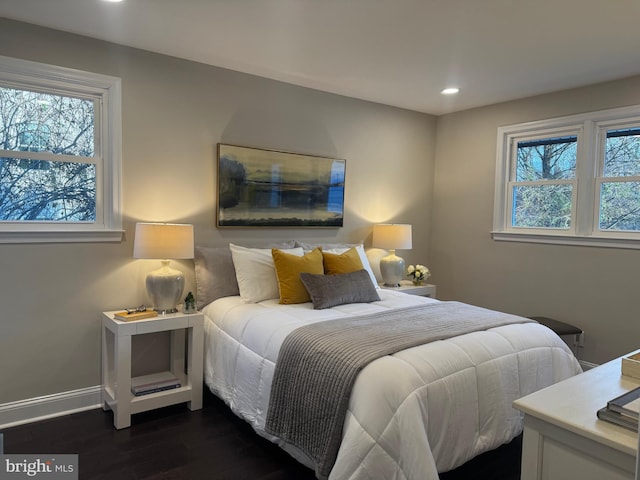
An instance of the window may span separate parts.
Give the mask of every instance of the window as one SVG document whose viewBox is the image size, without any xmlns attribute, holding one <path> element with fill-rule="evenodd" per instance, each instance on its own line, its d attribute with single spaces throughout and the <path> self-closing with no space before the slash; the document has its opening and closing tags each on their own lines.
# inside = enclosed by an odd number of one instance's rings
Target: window
<svg viewBox="0 0 640 480">
<path fill-rule="evenodd" d="M 640 106 L 636 106 L 498 128 L 498 146 L 493 239 L 502 240 L 640 248 Z"/>
<path fill-rule="evenodd" d="M 640 232 L 640 127 L 621 129 L 607 130 L 604 151 L 603 173 L 597 178 L 600 204 L 599 215 L 599 228 L 604 231 Z"/>
<path fill-rule="evenodd" d="M 47 242 L 119 241 L 122 237 L 120 166 L 120 79 L 4 57 L 0 57 L 0 243 Z"/>
<path fill-rule="evenodd" d="M 573 194 L 576 190 L 576 168 L 577 136 L 555 138 L 518 142 L 516 147 L 515 178 L 511 183 L 513 208 L 512 226 L 517 227 L 550 228 L 567 230 L 571 228 L 573 212 Z"/>
</svg>

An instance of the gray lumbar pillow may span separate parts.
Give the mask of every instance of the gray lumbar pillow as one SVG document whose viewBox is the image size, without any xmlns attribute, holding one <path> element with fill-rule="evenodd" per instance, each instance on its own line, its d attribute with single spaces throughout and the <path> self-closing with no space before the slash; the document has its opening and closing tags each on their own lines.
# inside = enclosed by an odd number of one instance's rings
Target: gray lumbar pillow
<svg viewBox="0 0 640 480">
<path fill-rule="evenodd" d="M 313 303 L 314 309 L 324 309 L 339 305 L 353 303 L 367 303 L 380 300 L 380 299 L 367 271 L 363 269 L 353 272 L 342 274 L 329 275 L 302 273 L 300 275 L 301 280 L 308 292 Z"/>
</svg>

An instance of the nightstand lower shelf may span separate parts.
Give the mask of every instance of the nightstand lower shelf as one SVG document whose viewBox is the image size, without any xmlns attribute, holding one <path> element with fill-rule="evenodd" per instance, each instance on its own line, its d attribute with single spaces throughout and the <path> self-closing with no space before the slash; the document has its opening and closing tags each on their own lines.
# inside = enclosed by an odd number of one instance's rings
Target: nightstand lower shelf
<svg viewBox="0 0 640 480">
<path fill-rule="evenodd" d="M 131 392 L 126 400 L 130 403 L 130 414 L 134 414 L 154 409 L 191 401 L 193 393 L 190 385 L 185 385 L 185 378 L 184 374 L 181 379 L 181 386 L 179 387 L 156 392 L 139 395 L 135 395 Z M 103 392 L 103 399 L 106 405 L 113 410 L 117 405 L 115 392 L 110 386 L 105 386 Z"/>
</svg>

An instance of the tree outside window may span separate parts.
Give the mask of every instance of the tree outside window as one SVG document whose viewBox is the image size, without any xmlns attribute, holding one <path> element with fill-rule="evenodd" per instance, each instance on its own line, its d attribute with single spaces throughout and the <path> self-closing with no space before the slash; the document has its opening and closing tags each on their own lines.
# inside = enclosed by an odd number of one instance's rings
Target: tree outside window
<svg viewBox="0 0 640 480">
<path fill-rule="evenodd" d="M 10 88 L 0 88 L 0 148 L 2 152 L 0 159 L 0 221 L 38 221 L 79 222 L 94 221 L 96 217 L 96 169 L 93 163 L 94 147 L 94 101 Z M 28 152 L 18 158 L 14 152 Z"/>
</svg>

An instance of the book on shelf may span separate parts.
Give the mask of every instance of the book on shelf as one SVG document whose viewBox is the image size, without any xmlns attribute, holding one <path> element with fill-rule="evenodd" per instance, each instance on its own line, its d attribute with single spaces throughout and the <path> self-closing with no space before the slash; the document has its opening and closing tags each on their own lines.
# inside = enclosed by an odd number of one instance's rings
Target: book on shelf
<svg viewBox="0 0 640 480">
<path fill-rule="evenodd" d="M 155 310 L 151 309 L 147 309 L 143 311 L 138 311 L 138 310 L 127 312 L 129 311 L 123 311 L 114 313 L 114 318 L 121 321 L 131 321 L 150 318 L 156 317 L 158 314 Z"/>
<path fill-rule="evenodd" d="M 131 391 L 135 396 L 139 396 L 182 387 L 181 386 L 180 380 L 170 372 L 162 372 L 155 374 L 147 375 L 140 377 L 132 378 L 131 383 Z"/>
<path fill-rule="evenodd" d="M 610 410 L 608 407 L 603 407 L 597 411 L 597 418 L 608 422 L 614 424 L 624 427 L 633 431 L 638 431 L 638 419 L 627 415 L 622 414 L 618 412 Z"/>
<path fill-rule="evenodd" d="M 142 396 L 147 395 L 152 393 L 156 393 L 169 390 L 176 389 L 181 387 L 180 383 L 169 385 L 154 387 L 156 388 L 141 390 L 135 390 L 132 387 L 132 393 L 136 396 Z"/>
<path fill-rule="evenodd" d="M 614 412 L 629 416 L 635 419 L 637 425 L 640 409 L 640 386 L 607 402 L 607 408 Z"/>
</svg>

